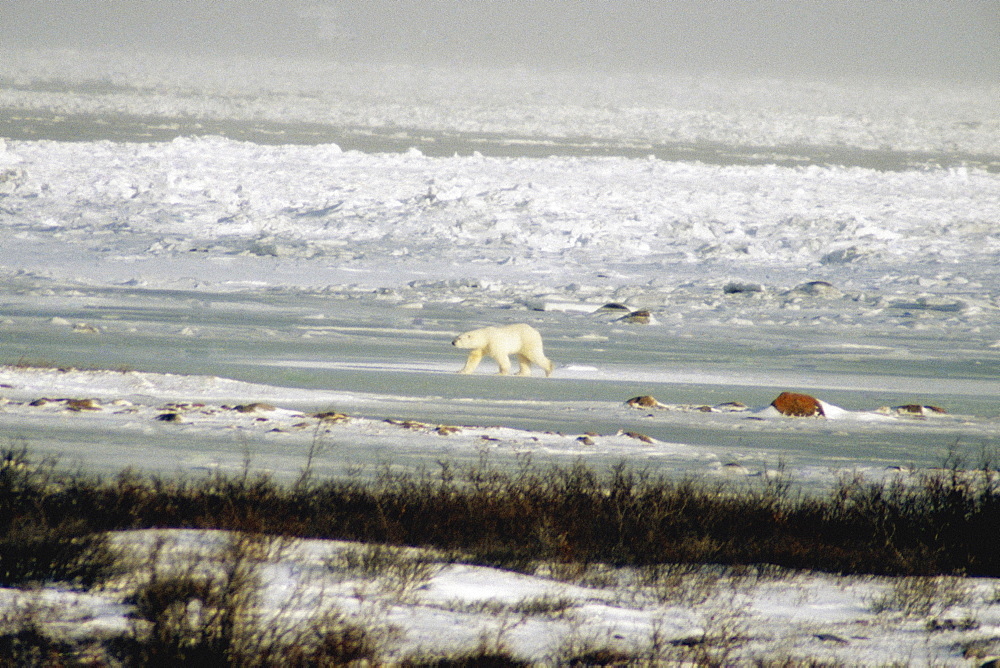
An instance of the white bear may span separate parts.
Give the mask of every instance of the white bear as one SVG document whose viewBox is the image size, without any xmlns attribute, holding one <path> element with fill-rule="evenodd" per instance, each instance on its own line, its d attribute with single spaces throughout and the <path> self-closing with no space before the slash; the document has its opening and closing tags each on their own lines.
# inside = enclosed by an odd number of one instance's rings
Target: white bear
<svg viewBox="0 0 1000 668">
<path fill-rule="evenodd" d="M 509 375 L 511 367 L 509 358 L 510 354 L 516 354 L 520 364 L 518 376 L 531 376 L 530 364 L 534 364 L 542 368 L 549 377 L 555 365 L 544 355 L 541 334 L 529 325 L 521 323 L 504 326 L 491 326 L 462 333 L 452 341 L 452 345 L 458 348 L 471 350 L 464 368 L 459 373 L 467 374 L 475 371 L 485 353 L 495 359 L 499 366 L 499 374 Z"/>
</svg>

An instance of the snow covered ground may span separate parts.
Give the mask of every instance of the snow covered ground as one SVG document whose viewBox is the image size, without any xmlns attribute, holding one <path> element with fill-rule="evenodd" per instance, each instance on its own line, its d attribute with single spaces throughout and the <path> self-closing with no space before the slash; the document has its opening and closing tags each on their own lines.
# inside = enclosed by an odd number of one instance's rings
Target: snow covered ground
<svg viewBox="0 0 1000 668">
<path fill-rule="evenodd" d="M 805 485 L 825 485 L 844 469 L 876 478 L 939 465 L 952 448 L 972 463 L 996 449 L 1000 426 L 1000 122 L 995 115 L 996 87 L 718 80 L 707 78 L 365 68 L 272 61 L 245 64 L 107 60 L 95 54 L 11 53 L 0 64 L 0 218 L 0 363 L 0 396 L 0 434 L 37 452 L 104 473 L 128 466 L 155 472 L 241 470 L 245 461 L 282 479 L 294 479 L 317 443 L 316 474 L 476 459 L 486 450 L 495 463 L 528 453 L 537 461 L 584 461 L 598 468 L 622 460 L 668 472 L 757 477 L 780 466 Z M 448 345 L 456 333 L 485 325 L 527 321 L 540 330 L 557 369 L 551 378 L 499 378 L 486 361 L 475 376 L 458 376 L 465 354 Z M 783 418 L 763 409 L 784 390 L 811 393 L 836 408 L 820 419 Z M 638 410 L 623 403 L 636 395 L 653 395 L 664 407 Z M 938 406 L 946 413 L 900 414 L 903 405 Z M 648 325 L 620 320 L 637 309 L 650 311 Z M 332 411 L 348 418 L 322 421 L 314 414 Z M 819 578 L 807 586 L 842 593 Z M 762 603 L 779 620 L 783 606 Z M 836 614 L 859 609 L 855 597 Z"/>
<path fill-rule="evenodd" d="M 285 629 L 334 612 L 371 633 L 387 663 L 416 655 L 460 655 L 480 648 L 555 666 L 600 650 L 667 666 L 700 659 L 715 665 L 751 665 L 812 660 L 837 665 L 974 665 L 995 650 L 1000 617 L 997 580 L 949 578 L 903 579 L 835 576 L 770 568 L 736 571 L 714 568 L 652 571 L 591 568 L 585 573 L 556 573 L 531 576 L 481 567 L 435 561 L 441 556 L 413 550 L 396 550 L 329 541 L 281 541 L 241 548 L 253 575 L 265 584 L 255 605 L 245 612 L 278 635 Z M 148 579 L 154 562 L 160 579 L 170 574 L 220 578 L 205 557 L 225 555 L 233 547 L 226 533 L 182 530 L 134 532 L 112 535 L 112 546 L 127 556 L 135 568 L 95 592 L 82 594 L 49 589 L 21 592 L 0 589 L 0 601 L 11 609 L 21 609 L 76 638 L 115 637 L 145 623 L 125 616 L 131 608 L 120 601 Z"/>
</svg>

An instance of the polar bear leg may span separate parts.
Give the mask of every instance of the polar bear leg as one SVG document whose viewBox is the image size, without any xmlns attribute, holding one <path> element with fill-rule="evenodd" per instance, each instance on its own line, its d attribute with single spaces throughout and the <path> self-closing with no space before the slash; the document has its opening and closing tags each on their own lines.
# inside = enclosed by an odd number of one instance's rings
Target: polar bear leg
<svg viewBox="0 0 1000 668">
<path fill-rule="evenodd" d="M 500 375 L 509 375 L 511 370 L 511 366 L 508 354 L 497 354 L 495 353 L 491 355 L 496 361 L 498 365 Z"/>
<path fill-rule="evenodd" d="M 531 376 L 531 371 L 530 367 L 531 361 L 529 357 L 521 353 L 516 354 L 520 364 L 519 370 L 517 376 Z"/>
<path fill-rule="evenodd" d="M 522 368 L 521 375 L 530 375 L 530 370 L 526 371 L 532 363 L 545 371 L 546 378 L 552 375 L 554 364 L 543 354 L 530 350 L 523 354 L 518 354 L 522 361 Z"/>
<path fill-rule="evenodd" d="M 465 366 L 458 372 L 464 374 L 470 374 L 477 368 L 483 356 L 484 352 L 482 349 L 472 349 L 469 354 Z"/>
<path fill-rule="evenodd" d="M 554 369 L 554 365 L 552 361 L 547 358 L 542 356 L 541 360 L 536 362 L 545 372 L 546 377 L 550 377 Z"/>
</svg>

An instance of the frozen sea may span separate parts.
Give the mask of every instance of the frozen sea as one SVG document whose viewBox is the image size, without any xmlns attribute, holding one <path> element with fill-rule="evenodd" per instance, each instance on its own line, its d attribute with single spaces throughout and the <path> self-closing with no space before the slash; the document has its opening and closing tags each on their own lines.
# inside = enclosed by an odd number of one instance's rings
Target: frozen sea
<svg viewBox="0 0 1000 668">
<path fill-rule="evenodd" d="M 0 395 L 0 438 L 85 470 L 112 474 L 128 466 L 155 473 L 264 470 L 281 480 L 296 479 L 309 459 L 316 477 L 437 467 L 440 462 L 584 462 L 598 469 L 623 461 L 664 474 L 755 481 L 779 469 L 810 489 L 855 472 L 874 479 L 995 455 L 1000 426 L 1000 127 L 998 86 L 918 82 L 738 80 L 717 77 L 347 66 L 282 60 L 243 62 L 42 51 L 0 53 Z M 266 569 L 266 605 L 303 620 L 328 605 L 400 633 L 392 652 L 470 648 L 487 636 L 533 661 L 593 639 L 632 650 L 737 628 L 740 660 L 806 657 L 852 665 L 969 665 L 998 651 L 997 581 L 937 582 L 962 596 L 936 602 L 923 618 L 875 605 L 898 587 L 889 579 L 794 573 L 745 585 L 722 578 L 700 605 L 654 600 L 619 572 L 600 588 L 456 564 L 442 565 L 406 600 L 391 599 L 378 584 L 330 574 L 324 554 L 365 548 L 316 540 L 288 546 Z M 85 639 L 127 633 L 129 608 L 114 587 L 87 593 L 48 587 L 33 591 L 0 589 L 3 607 L 41 609 L 48 631 Z M 540 330 L 556 367 L 552 377 L 499 377 L 489 360 L 474 375 L 458 375 L 466 355 L 449 344 L 461 330 L 524 321 Z M 826 418 L 786 418 L 766 408 L 781 391 L 809 392 L 825 403 Z M 181 551 L 224 543 L 216 532 L 165 532 Z M 555 617 L 515 616 L 530 603 L 558 599 L 567 609 Z M 125 554 L 140 554 L 153 535 L 136 531 L 112 537 Z M 632 408 L 627 398 L 655 396 L 657 407 Z M 641 309 L 650 313 L 646 324 L 620 319 Z"/>
<path fill-rule="evenodd" d="M 106 60 L 41 52 L 8 54 L 0 71 L 0 346 L 0 425 L 6 438 L 100 471 L 127 465 L 158 471 L 237 467 L 248 457 L 280 477 L 297 474 L 310 443 L 323 442 L 317 469 L 325 475 L 384 465 L 420 467 L 440 460 L 519 457 L 603 465 L 623 460 L 669 472 L 760 475 L 781 467 L 803 482 L 826 481 L 846 469 L 874 476 L 939 465 L 954 451 L 971 465 L 995 450 L 1000 429 L 1000 134 L 995 87 L 866 82 L 740 81 L 718 78 L 337 66 L 275 61 L 252 64 Z M 540 330 L 557 369 L 551 378 L 498 378 L 488 359 L 474 376 L 459 376 L 465 355 L 448 344 L 461 330 L 524 321 Z M 274 417 L 219 419 L 221 407 L 265 402 L 295 418 L 333 409 L 354 417 L 354 426 L 293 430 Z M 808 392 L 832 406 L 825 419 L 783 419 L 763 410 L 781 391 Z M 30 406 L 38 398 L 98 400 L 87 413 Z M 399 429 L 386 419 L 467 427 L 450 436 Z M 170 403 L 206 405 L 177 424 L 156 421 Z M 637 395 L 653 395 L 664 407 L 640 411 L 623 403 Z M 941 407 L 914 417 L 892 409 L 907 405 Z M 638 310 L 650 311 L 648 325 L 619 319 Z"/>
</svg>

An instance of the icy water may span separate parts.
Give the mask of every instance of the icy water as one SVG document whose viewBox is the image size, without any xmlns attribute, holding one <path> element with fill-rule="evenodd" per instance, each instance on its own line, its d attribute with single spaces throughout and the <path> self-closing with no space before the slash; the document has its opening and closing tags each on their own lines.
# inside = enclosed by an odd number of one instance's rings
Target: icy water
<svg viewBox="0 0 1000 668">
<path fill-rule="evenodd" d="M 583 157 L 623 157 L 639 159 L 651 156 L 666 161 L 695 161 L 716 165 L 775 165 L 785 167 L 799 167 L 813 165 L 836 165 L 889 171 L 942 168 L 962 166 L 1000 173 L 1000 155 L 962 151 L 937 152 L 866 149 L 847 146 L 784 145 L 778 146 L 741 146 L 708 141 L 663 143 L 615 141 L 593 137 L 539 137 L 480 132 L 451 132 L 358 126 L 336 126 L 319 123 L 263 121 L 238 121 L 230 119 L 194 119 L 187 117 L 156 117 L 115 114 L 65 114 L 26 109 L 0 109 L 0 136 L 15 140 L 160 142 L 188 136 L 217 136 L 264 145 L 302 145 L 335 144 L 345 151 L 354 150 L 370 153 L 405 152 L 413 147 L 430 157 L 468 156 L 477 153 L 485 156 L 514 158 Z"/>
</svg>

